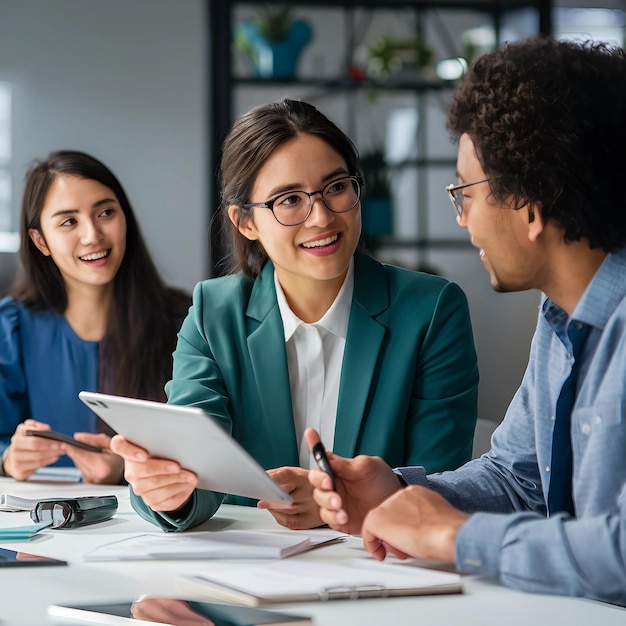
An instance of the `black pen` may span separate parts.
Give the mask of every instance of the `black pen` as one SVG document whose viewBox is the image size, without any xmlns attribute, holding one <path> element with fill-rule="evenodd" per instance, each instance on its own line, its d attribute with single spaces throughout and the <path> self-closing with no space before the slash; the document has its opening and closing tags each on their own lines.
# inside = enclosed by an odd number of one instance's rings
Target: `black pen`
<svg viewBox="0 0 626 626">
<path fill-rule="evenodd" d="M 330 477 L 332 485 L 332 490 L 336 492 L 336 487 L 335 483 L 334 474 L 330 466 L 328 459 L 326 455 L 325 448 L 322 442 L 318 441 L 311 450 L 318 467 Z"/>
</svg>

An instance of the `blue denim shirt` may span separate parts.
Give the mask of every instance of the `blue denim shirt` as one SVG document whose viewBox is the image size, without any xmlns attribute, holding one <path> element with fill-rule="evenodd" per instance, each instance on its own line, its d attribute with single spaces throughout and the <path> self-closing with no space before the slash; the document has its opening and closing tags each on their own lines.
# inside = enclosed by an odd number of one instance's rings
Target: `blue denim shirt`
<svg viewBox="0 0 626 626">
<path fill-rule="evenodd" d="M 526 373 L 502 423 L 493 434 L 490 452 L 455 471 L 427 476 L 418 468 L 399 469 L 407 483 L 426 484 L 459 508 L 473 514 L 459 532 L 456 544 L 457 567 L 462 571 L 499 577 L 506 585 L 527 591 L 590 597 L 626 606 L 626 248 L 607 256 L 570 317 L 548 298 L 543 298 Z M 563 383 L 571 371 L 570 343 L 567 335 L 568 325 L 582 322 L 592 327 L 584 350 L 577 398 L 572 411 L 573 491 L 576 518 L 561 513 L 548 518 L 546 503 L 550 477 L 552 435 L 556 402 Z"/>
</svg>

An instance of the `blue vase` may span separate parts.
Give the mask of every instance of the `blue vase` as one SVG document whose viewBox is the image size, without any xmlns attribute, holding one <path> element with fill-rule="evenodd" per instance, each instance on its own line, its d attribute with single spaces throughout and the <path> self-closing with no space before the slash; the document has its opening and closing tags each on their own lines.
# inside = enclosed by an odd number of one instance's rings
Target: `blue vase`
<svg viewBox="0 0 626 626">
<path fill-rule="evenodd" d="M 262 36 L 254 22 L 245 21 L 237 24 L 237 29 L 246 36 L 251 48 L 253 71 L 257 77 L 266 78 L 293 78 L 296 73 L 297 64 L 301 51 L 309 42 L 312 36 L 312 29 L 308 22 L 301 20 L 296 20 L 289 27 L 287 38 L 283 41 L 268 41 Z"/>
</svg>

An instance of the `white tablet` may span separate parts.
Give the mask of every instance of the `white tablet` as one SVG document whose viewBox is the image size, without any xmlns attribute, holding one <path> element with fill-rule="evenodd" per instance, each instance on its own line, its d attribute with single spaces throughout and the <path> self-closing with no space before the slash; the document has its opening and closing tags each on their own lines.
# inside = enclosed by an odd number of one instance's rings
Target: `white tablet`
<svg viewBox="0 0 626 626">
<path fill-rule="evenodd" d="M 119 434 L 148 451 L 151 456 L 175 460 L 183 467 L 197 473 L 200 488 L 235 495 L 291 504 L 292 499 L 266 472 L 254 458 L 206 412 L 199 408 L 129 398 L 92 392 L 81 391 L 78 397 Z"/>
</svg>

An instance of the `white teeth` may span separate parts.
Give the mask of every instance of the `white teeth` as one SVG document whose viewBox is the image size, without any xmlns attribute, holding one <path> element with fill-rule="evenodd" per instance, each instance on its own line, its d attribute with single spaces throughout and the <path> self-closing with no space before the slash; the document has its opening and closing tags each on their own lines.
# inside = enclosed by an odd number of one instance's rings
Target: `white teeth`
<svg viewBox="0 0 626 626">
<path fill-rule="evenodd" d="M 322 247 L 330 244 L 335 242 L 338 238 L 338 234 L 334 235 L 321 240 L 310 242 L 303 243 L 302 246 L 306 248 L 311 248 Z"/>
<path fill-rule="evenodd" d="M 103 251 L 79 257 L 81 260 L 88 261 L 92 261 L 100 259 L 105 257 L 108 256 L 109 252 L 110 251 L 106 250 L 104 251 Z"/>
</svg>

